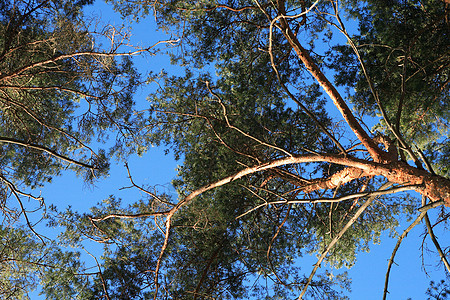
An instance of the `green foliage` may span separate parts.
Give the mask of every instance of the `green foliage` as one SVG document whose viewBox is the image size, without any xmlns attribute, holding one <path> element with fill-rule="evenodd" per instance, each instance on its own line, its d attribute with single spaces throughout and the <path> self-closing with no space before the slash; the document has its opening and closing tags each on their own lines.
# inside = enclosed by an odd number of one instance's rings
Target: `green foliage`
<svg viewBox="0 0 450 300">
<path fill-rule="evenodd" d="M 95 151 L 88 146 L 94 136 L 100 142 L 104 142 L 108 138 L 106 131 L 121 129 L 124 137 L 128 135 L 125 125 L 129 123 L 132 113 L 132 95 L 137 85 L 137 74 L 134 70 L 129 58 L 118 59 L 114 57 L 118 44 L 113 44 L 108 52 L 100 48 L 95 39 L 112 34 L 112 29 L 105 29 L 95 36 L 89 32 L 89 24 L 82 18 L 80 7 L 93 1 L 3 1 L 0 7 L 0 116 L 1 161 L 0 165 L 2 175 L 14 183 L 21 183 L 33 187 L 49 180 L 63 169 L 70 167 L 83 174 L 88 181 L 103 176 L 108 172 L 109 164 L 104 153 Z M 70 158 L 70 162 L 61 157 Z"/>
<path fill-rule="evenodd" d="M 148 130 L 143 135 L 149 145 L 164 145 L 183 161 L 175 185 L 181 199 L 194 190 L 228 176 L 245 167 L 266 162 L 292 154 L 306 154 L 311 152 L 338 153 L 338 149 L 317 124 L 286 95 L 274 71 L 268 49 L 269 20 L 257 9 L 242 10 L 238 14 L 227 9 L 195 10 L 186 1 L 172 1 L 156 7 L 159 25 L 173 31 L 182 24 L 185 46 L 190 50 L 173 56 L 173 62 L 188 66 L 183 76 L 158 75 L 149 79 L 159 83 L 160 88 L 149 96 L 150 112 L 139 126 Z M 299 182 L 315 177 L 326 178 L 343 168 L 319 163 L 303 166 L 285 166 L 257 173 L 201 195 L 173 216 L 170 237 L 162 260 L 158 279 L 160 299 L 167 297 L 176 299 L 199 298 L 244 299 L 250 296 L 271 299 L 284 299 L 297 296 L 306 280 L 298 263 L 304 255 L 322 252 L 331 240 L 350 219 L 360 203 L 350 201 L 332 205 L 324 203 L 287 205 L 282 203 L 266 204 L 275 201 L 297 199 Z M 110 298 L 152 297 L 156 286 L 153 271 L 159 259 L 160 249 L 164 242 L 162 217 L 153 222 L 148 219 L 134 218 L 132 222 L 117 217 L 97 222 L 93 227 L 88 215 L 79 215 L 68 210 L 60 219 L 67 230 L 63 239 L 80 246 L 86 237 L 104 243 L 103 276 Z M 370 241 L 377 242 L 381 233 L 398 225 L 397 216 L 410 203 L 401 198 L 389 198 L 371 206 L 328 256 L 328 263 L 333 267 L 352 266 L 358 251 L 367 251 Z M 336 126 L 326 112 L 325 100 L 317 84 L 312 84 L 309 77 L 279 31 L 274 31 L 271 51 L 282 81 L 291 88 L 297 101 L 301 102 L 326 129 Z M 344 299 L 343 294 L 333 288 L 334 283 L 343 290 L 350 288 L 345 274 L 336 275 L 330 274 L 317 277 L 309 294 L 311 298 Z M 94 208 L 91 217 L 115 214 L 126 215 L 168 210 L 156 205 L 160 201 L 151 197 L 137 206 L 121 209 L 118 201 L 110 198 L 104 205 Z M 380 185 L 379 181 L 364 179 L 335 190 L 337 197 L 357 192 L 366 183 L 371 190 Z M 311 30 L 302 32 L 312 49 L 321 30 L 325 29 L 325 21 L 318 18 L 311 21 Z M 117 8 L 125 15 L 132 13 L 138 18 L 141 6 L 128 2 L 116 2 Z M 301 198 L 333 197 L 333 191 L 316 191 Z M 270 280 L 272 292 L 268 294 L 264 284 L 254 277 Z M 195 2 L 195 7 L 213 7 L 215 3 Z M 262 4 L 268 15 L 276 12 L 269 4 Z M 96 282 L 95 289 L 102 293 L 101 284 Z M 241 3 L 229 2 L 229 6 L 240 7 Z"/>
<path fill-rule="evenodd" d="M 449 284 L 445 280 L 441 280 L 438 284 L 433 281 L 430 282 L 430 286 L 427 290 L 426 294 L 430 297 L 426 298 L 429 300 L 435 299 L 436 300 L 442 299 L 446 299 L 449 297 L 450 293 L 450 289 Z"/>
<path fill-rule="evenodd" d="M 67 299 L 82 295 L 85 287 L 90 278 L 82 274 L 85 270 L 81 261 L 79 253 L 61 250 L 56 244 L 43 245 L 37 238 L 30 233 L 29 230 L 0 227 L 1 240 L 0 249 L 0 296 L 4 299 L 29 299 L 29 294 L 39 286 L 48 299 L 59 299 L 63 298 Z M 87 299 L 80 296 L 78 299 Z"/>
<path fill-rule="evenodd" d="M 39 261 L 42 254 L 34 241 L 22 230 L 18 229 L 11 229 L 0 227 L 1 242 L 0 245 L 0 295 L 3 299 L 26 299 L 27 292 L 37 287 L 36 275 L 39 269 Z"/>
<path fill-rule="evenodd" d="M 430 1 L 420 6 L 415 2 L 376 1 L 343 3 L 347 12 L 359 21 L 359 31 L 353 38 L 368 76 L 367 80 L 356 56 L 348 46 L 336 45 L 332 38 L 333 2 L 318 2 L 313 13 L 280 20 L 280 9 L 271 1 L 224 1 L 218 7 L 215 1 L 159 1 L 154 4 L 120 0 L 112 2 L 122 15 L 136 20 L 154 11 L 159 27 L 182 36 L 181 51 L 171 53 L 173 63 L 185 68 L 183 74 L 171 75 L 165 72 L 150 76 L 149 83 L 156 82 L 159 88 L 148 96 L 148 111 L 133 114 L 132 99 L 138 76 L 129 58 L 115 59 L 112 52 L 105 53 L 96 46 L 76 6 L 56 1 L 38 13 L 21 6 L 16 11 L 6 4 L 2 6 L 0 64 L 10 73 L 0 74 L 1 139 L 4 135 L 1 166 L 7 175 L 32 187 L 46 181 L 66 167 L 60 157 L 77 157 L 73 168 L 88 167 L 87 180 L 107 172 L 107 156 L 115 153 L 122 158 L 133 152 L 140 153 L 152 145 L 163 146 L 182 161 L 174 186 L 180 199 L 148 189 L 143 199 L 129 205 L 112 195 L 86 213 L 54 209 L 48 220 L 51 228 L 64 228 L 58 238 L 59 244 L 44 249 L 45 259 L 54 262 L 38 274 L 22 278 L 15 269 L 5 277 L 10 290 L 39 278 L 43 293 L 50 299 L 153 299 L 285 299 L 297 297 L 307 282 L 311 286 L 306 295 L 312 299 L 345 299 L 351 283 L 346 274 L 333 269 L 353 266 L 358 252 L 369 251 L 370 242 L 377 243 L 382 232 L 394 230 L 402 216 L 409 216 L 418 203 L 407 195 L 378 197 L 356 221 L 352 218 L 368 197 L 360 196 L 337 202 L 330 200 L 363 192 L 375 192 L 386 182 L 385 178 L 362 176 L 349 182 L 340 181 L 331 188 L 308 188 L 331 181 L 352 167 L 316 162 L 258 169 L 247 176 L 232 178 L 227 184 L 199 193 L 191 202 L 189 194 L 249 167 L 260 166 L 285 157 L 320 154 L 366 162 L 375 168 L 384 162 L 372 162 L 367 153 L 330 114 L 330 104 L 288 41 L 289 34 L 278 29 L 286 21 L 319 68 L 335 72 L 336 83 L 356 89 L 348 95 L 361 116 L 375 117 L 385 109 L 388 118 L 377 125 L 377 130 L 388 134 L 387 121 L 409 142 L 421 148 L 439 173 L 448 174 L 448 141 L 441 135 L 448 127 L 448 110 L 440 108 L 448 102 L 448 53 L 444 53 L 448 24 L 441 2 Z M 303 256 L 323 253 L 338 236 L 340 242 L 326 255 L 329 268 L 309 282 Z M 65 251 L 66 247 L 86 249 L 90 242 L 100 243 L 102 254 L 91 273 L 78 252 Z M 119 137 L 109 154 L 102 150 L 94 152 L 88 145 L 96 135 L 99 142 L 107 141 L 111 132 L 117 129 Z M 312 5 L 312 1 L 279 1 L 290 15 L 299 14 Z M 22 244 L 31 244 L 22 255 L 28 262 L 38 245 L 28 237 Z M 346 224 L 353 224 L 344 235 L 339 234 Z M 21 140 L 29 147 L 18 146 Z"/>
<path fill-rule="evenodd" d="M 449 131 L 449 67 L 448 38 L 450 31 L 448 16 L 448 7 L 445 1 L 386 1 L 382 0 L 356 4 L 349 8 L 349 13 L 359 20 L 359 31 L 352 38 L 358 49 L 372 86 L 393 127 L 398 129 L 407 142 L 411 143 L 424 151 L 434 164 L 435 170 L 445 176 L 449 176 L 447 162 L 449 143 L 448 137 Z M 361 113 L 380 117 L 380 111 L 368 81 L 355 54 L 350 46 L 338 46 L 333 49 L 334 58 L 330 66 L 337 70 L 336 83 L 355 89 L 350 98 Z M 389 134 L 390 131 L 386 124 L 386 120 L 381 119 L 374 129 Z"/>
</svg>

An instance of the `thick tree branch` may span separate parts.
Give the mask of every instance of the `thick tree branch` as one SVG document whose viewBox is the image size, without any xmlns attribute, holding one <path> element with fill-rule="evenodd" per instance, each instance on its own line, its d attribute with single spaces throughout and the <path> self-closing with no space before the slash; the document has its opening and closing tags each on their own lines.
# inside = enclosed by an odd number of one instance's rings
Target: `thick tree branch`
<svg viewBox="0 0 450 300">
<path fill-rule="evenodd" d="M 330 154 L 323 154 L 311 155 L 300 155 L 288 157 L 276 160 L 263 164 L 246 168 L 232 175 L 198 189 L 192 192 L 171 209 L 169 214 L 172 214 L 201 194 L 214 188 L 219 187 L 248 175 L 285 165 L 303 163 L 326 162 L 350 167 L 351 172 L 344 172 L 345 176 L 354 179 L 364 176 L 383 176 L 389 181 L 393 183 L 414 185 L 419 186 L 414 188 L 419 193 L 432 196 L 432 201 L 445 200 L 447 205 L 450 205 L 450 180 L 439 176 L 432 175 L 423 170 L 417 169 L 401 162 L 393 163 L 389 165 L 385 165 L 360 159 Z M 356 177 L 354 170 L 360 169 L 359 173 Z M 346 175 L 350 173 L 350 176 Z"/>
<path fill-rule="evenodd" d="M 367 82 L 369 86 L 370 90 L 385 121 L 391 131 L 402 146 L 408 153 L 415 163 L 418 168 L 422 168 L 421 164 L 417 157 L 412 150 L 409 144 L 405 142 L 398 129 L 392 125 L 388 117 L 385 109 L 381 102 L 377 92 L 375 90 L 373 83 L 373 81 L 369 75 L 366 66 L 361 57 L 358 49 L 346 30 L 344 24 L 341 19 L 337 8 L 334 4 L 333 6 L 335 13 L 334 17 L 338 20 L 339 25 L 336 24 L 329 21 L 325 18 L 318 16 L 323 20 L 329 23 L 339 30 L 346 38 L 348 43 L 352 48 L 357 58 Z M 402 80 L 402 94 L 400 104 L 399 102 L 398 114 L 401 114 L 402 99 L 404 96 L 404 85 Z M 400 122 L 399 118 L 397 122 Z M 400 118 L 400 115 L 397 116 Z"/>
<path fill-rule="evenodd" d="M 371 155 L 375 162 L 383 162 L 388 160 L 385 154 L 369 136 L 356 119 L 351 111 L 335 87 L 327 78 L 316 64 L 309 54 L 307 50 L 303 48 L 294 32 L 291 29 L 287 21 L 287 15 L 285 9 L 285 1 L 282 0 L 277 1 L 280 15 L 280 29 L 297 54 L 298 57 L 310 73 L 322 87 L 329 96 L 359 140 L 362 142 Z"/>
<path fill-rule="evenodd" d="M 346 151 L 342 145 L 339 142 L 326 128 L 310 110 L 294 96 L 283 82 L 281 78 L 280 74 L 274 60 L 272 48 L 272 42 L 273 26 L 274 22 L 271 22 L 269 33 L 269 53 L 272 67 L 277 77 L 279 83 L 285 91 L 288 96 L 313 120 L 316 124 L 335 144 L 345 155 Z"/>
<path fill-rule="evenodd" d="M 192 192 L 184 198 L 168 212 L 164 212 L 166 215 L 166 228 L 164 241 L 157 263 L 155 270 L 155 282 L 156 290 L 154 299 L 156 299 L 159 285 L 158 280 L 158 276 L 163 256 L 168 244 L 171 231 L 171 220 L 174 214 L 182 207 L 188 204 L 198 196 L 212 189 L 222 186 L 251 174 L 272 169 L 283 165 L 303 163 L 326 162 L 337 164 L 360 169 L 368 176 L 377 175 L 384 176 L 389 182 L 403 184 L 418 185 L 413 189 L 425 195 L 430 195 L 435 201 L 440 200 L 442 196 L 450 206 L 450 181 L 440 176 L 434 176 L 423 170 L 419 170 L 401 162 L 392 163 L 389 165 L 385 165 L 360 159 L 330 154 L 319 154 L 315 155 L 304 155 L 292 156 L 276 160 L 263 164 L 246 168 L 232 175 L 210 184 L 202 187 Z"/>
</svg>

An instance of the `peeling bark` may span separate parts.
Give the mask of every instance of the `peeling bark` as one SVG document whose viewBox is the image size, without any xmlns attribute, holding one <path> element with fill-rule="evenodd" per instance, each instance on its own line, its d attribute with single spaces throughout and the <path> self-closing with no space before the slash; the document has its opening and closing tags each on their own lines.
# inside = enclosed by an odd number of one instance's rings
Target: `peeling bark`
<svg viewBox="0 0 450 300">
<path fill-rule="evenodd" d="M 333 189 L 340 185 L 345 184 L 357 179 L 370 176 L 383 176 L 390 182 L 399 184 L 418 185 L 423 186 L 414 189 L 419 193 L 427 197 L 432 201 L 444 200 L 446 206 L 450 206 L 450 180 L 443 177 L 431 174 L 426 171 L 412 167 L 403 162 L 398 162 L 387 165 L 378 165 L 368 162 L 366 168 L 362 169 L 353 167 L 349 167 L 342 170 L 325 179 L 318 179 L 314 180 L 308 185 L 293 183 L 299 186 L 304 186 L 301 190 L 307 193 L 322 189 Z"/>
<path fill-rule="evenodd" d="M 416 191 L 434 201 L 444 200 L 446 205 L 450 207 L 450 180 L 445 178 L 411 166 L 404 162 L 396 162 L 388 164 L 383 164 L 356 158 L 343 156 L 332 154 L 309 154 L 288 157 L 272 161 L 264 164 L 246 168 L 232 175 L 198 189 L 188 195 L 173 208 L 170 210 L 169 215 L 174 213 L 183 206 L 187 204 L 199 195 L 207 191 L 227 184 L 248 175 L 259 172 L 270 170 L 284 165 L 304 163 L 325 162 L 346 166 L 348 167 L 333 175 L 329 178 L 324 180 L 318 180 L 309 185 L 305 185 L 305 191 L 310 192 L 314 190 L 333 188 L 340 184 L 347 183 L 356 179 L 368 176 L 384 176 L 389 182 L 398 184 L 421 185 L 422 187 L 415 188 Z"/>
<path fill-rule="evenodd" d="M 423 185 L 423 188 L 417 188 L 414 190 L 427 197 L 433 202 L 441 200 L 445 201 L 446 206 L 450 206 L 450 180 L 444 177 L 432 174 L 424 170 L 413 167 L 404 162 L 396 162 L 388 165 L 376 168 L 370 171 L 374 175 L 380 175 L 386 177 L 391 182 L 403 184 L 414 184 Z"/>
</svg>

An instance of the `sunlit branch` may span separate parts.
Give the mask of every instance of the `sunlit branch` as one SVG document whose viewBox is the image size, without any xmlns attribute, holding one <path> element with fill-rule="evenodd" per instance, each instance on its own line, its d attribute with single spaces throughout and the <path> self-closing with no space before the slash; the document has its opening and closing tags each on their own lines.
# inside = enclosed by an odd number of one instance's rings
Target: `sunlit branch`
<svg viewBox="0 0 450 300">
<path fill-rule="evenodd" d="M 421 164 L 417 157 L 411 149 L 410 145 L 405 142 L 400 133 L 391 123 L 375 89 L 373 85 L 373 81 L 368 74 L 366 67 L 361 57 L 358 49 L 351 38 L 348 34 L 342 21 L 339 15 L 337 7 L 333 3 L 333 8 L 335 11 L 334 17 L 338 20 L 339 26 L 335 24 L 324 18 L 321 18 L 332 25 L 336 28 L 346 37 L 349 44 L 352 48 L 357 58 L 363 72 L 372 94 L 386 123 L 391 131 L 395 136 L 400 143 L 406 150 L 415 163 L 418 168 L 422 168 Z"/>
<path fill-rule="evenodd" d="M 280 159 L 260 165 L 246 168 L 232 175 L 210 184 L 204 186 L 192 192 L 185 197 L 168 212 L 160 213 L 166 215 L 166 228 L 164 241 L 157 263 L 155 270 L 155 286 L 158 287 L 158 276 L 163 256 L 168 244 L 171 231 L 171 220 L 173 216 L 179 209 L 192 201 L 198 196 L 208 191 L 227 184 L 254 173 L 272 169 L 283 165 L 292 164 L 312 162 L 327 162 L 361 169 L 367 171 L 367 175 L 381 175 L 385 177 L 393 183 L 398 183 L 403 184 L 406 182 L 398 182 L 399 179 L 393 169 L 377 163 L 359 159 L 330 154 L 323 154 L 319 155 L 305 155 L 293 156 Z M 417 185 L 411 185 L 408 189 L 415 189 L 423 192 L 428 189 L 422 189 L 422 178 Z M 156 289 L 154 300 L 156 299 L 157 291 Z M 363 212 L 358 210 L 359 214 Z M 412 176 L 410 179 L 416 178 Z M 401 166 L 405 168 L 408 166 Z M 416 182 L 410 182 L 414 184 Z"/>
<path fill-rule="evenodd" d="M 41 202 L 44 199 L 41 197 L 37 197 L 31 194 L 23 192 L 18 189 L 17 188 L 12 182 L 7 179 L 2 175 L 0 175 L 0 179 L 6 183 L 12 191 L 13 189 L 14 191 L 14 192 L 20 195 L 31 198 L 37 200 Z"/>
<path fill-rule="evenodd" d="M 364 197 L 368 197 L 384 195 L 413 190 L 418 187 L 421 187 L 418 185 L 409 185 L 397 187 L 386 190 L 381 190 L 372 192 L 358 193 L 337 198 L 324 198 L 310 199 L 292 200 L 288 200 L 267 202 L 259 205 L 253 208 L 238 216 L 236 219 L 240 218 L 250 213 L 259 209 L 270 205 L 281 204 L 302 204 L 325 203 L 336 203 L 357 198 Z"/>
<path fill-rule="evenodd" d="M 235 12 L 241 12 L 247 10 L 253 9 L 257 9 L 257 7 L 253 6 L 246 6 L 238 8 L 234 8 L 228 5 L 222 4 L 218 4 L 213 7 L 209 8 L 202 8 L 198 9 L 188 8 L 176 7 L 176 9 L 184 11 L 212 11 L 221 8 Z"/>
<path fill-rule="evenodd" d="M 84 250 L 95 260 L 98 270 L 98 274 L 100 278 L 102 285 L 103 291 L 105 292 L 105 296 L 107 300 L 111 300 L 111 299 L 108 292 L 107 285 L 104 279 L 103 274 L 101 270 L 101 267 L 96 257 L 95 256 L 85 249 Z"/>
<path fill-rule="evenodd" d="M 171 215 L 169 213 L 166 219 L 166 228 L 164 241 L 159 255 L 155 269 L 155 274 L 154 281 L 155 287 L 154 300 L 158 299 L 157 298 L 158 293 L 159 289 L 159 272 L 164 254 L 169 242 L 169 239 L 171 231 L 171 219 L 176 210 L 174 210 Z"/>
<path fill-rule="evenodd" d="M 94 240 L 97 242 L 102 243 L 106 243 L 111 239 L 107 233 L 99 227 L 96 223 L 92 218 L 93 217 L 89 217 L 89 220 L 93 227 L 99 231 L 99 232 L 105 236 L 106 237 L 102 239 L 104 240 Z M 91 239 L 93 238 L 88 237 L 89 239 L 93 240 L 95 239 Z M 85 236 L 87 236 L 86 234 Z"/>
<path fill-rule="evenodd" d="M 330 97 L 337 108 L 358 139 L 362 142 L 371 155 L 375 162 L 381 162 L 386 160 L 385 154 L 369 136 L 356 119 L 347 104 L 334 86 L 323 73 L 313 60 L 306 49 L 304 49 L 295 35 L 292 31 L 287 21 L 289 17 L 286 13 L 285 8 L 285 0 L 279 0 L 278 3 L 279 16 L 277 18 L 280 22 L 280 29 L 290 44 L 294 49 L 302 63 Z"/>
<path fill-rule="evenodd" d="M 431 202 L 423 206 L 418 209 L 419 212 L 423 212 L 433 208 L 435 208 L 441 205 L 444 205 L 445 203 L 445 201 L 443 200 L 437 200 L 439 201 Z"/>
<path fill-rule="evenodd" d="M 268 50 L 271 62 L 271 65 L 277 77 L 279 83 L 282 87 L 288 96 L 308 115 L 325 134 L 332 140 L 341 151 L 344 155 L 347 152 L 344 148 L 339 142 L 326 128 L 309 109 L 294 96 L 283 82 L 280 75 L 275 63 L 273 53 L 272 47 L 273 39 L 272 37 L 273 33 L 273 27 L 279 18 L 279 17 L 271 21 L 269 32 L 269 48 Z M 307 11 L 301 13 L 306 15 Z M 314 5 L 309 9 L 310 11 Z"/>
</svg>

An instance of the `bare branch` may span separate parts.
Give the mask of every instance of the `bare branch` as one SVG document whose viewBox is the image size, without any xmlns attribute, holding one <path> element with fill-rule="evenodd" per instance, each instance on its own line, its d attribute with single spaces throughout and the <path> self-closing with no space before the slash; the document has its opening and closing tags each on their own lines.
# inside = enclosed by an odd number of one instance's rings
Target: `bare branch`
<svg viewBox="0 0 450 300">
<path fill-rule="evenodd" d="M 368 74 L 366 67 L 361 57 L 358 49 L 349 35 L 345 28 L 344 24 L 340 18 L 339 13 L 336 6 L 333 3 L 333 7 L 335 11 L 335 18 L 338 20 L 339 26 L 323 18 L 322 19 L 326 21 L 332 25 L 340 31 L 346 37 L 349 44 L 352 48 L 357 58 L 363 72 L 372 94 L 379 108 L 386 123 L 391 131 L 400 143 L 406 150 L 415 163 L 418 168 L 422 168 L 420 161 L 419 161 L 409 145 L 405 142 L 398 130 L 392 125 L 382 104 L 377 93 L 374 88 L 372 80 Z M 399 107 L 399 114 L 401 111 Z M 398 104 L 402 106 L 402 103 Z"/>
<path fill-rule="evenodd" d="M 147 213 L 131 214 L 110 214 L 103 217 L 96 218 L 92 218 L 92 221 L 98 222 L 113 218 L 127 219 L 144 218 L 156 216 L 160 216 L 167 215 L 171 212 L 169 211 L 166 211 L 162 212 L 151 212 Z"/>
<path fill-rule="evenodd" d="M 132 178 L 128 164 L 129 163 L 125 163 L 125 166 L 127 170 L 128 174 L 128 178 L 129 178 L 132 185 L 136 188 L 152 197 L 162 203 L 172 206 L 176 205 L 162 199 L 157 195 L 135 184 Z"/>
<path fill-rule="evenodd" d="M 111 52 L 83 51 L 66 54 L 57 55 L 51 58 L 29 64 L 16 70 L 11 73 L 5 73 L 4 75 L 0 76 L 0 80 L 4 81 L 12 78 L 17 77 L 21 74 L 27 71 L 38 67 L 47 65 L 58 62 L 65 59 L 81 57 L 110 57 L 133 56 L 145 52 L 147 52 L 156 46 L 161 43 L 167 43 L 172 44 L 177 42 L 180 40 L 169 40 L 165 41 L 159 41 L 153 45 L 148 47 L 144 49 L 139 49 L 135 51 L 125 52 L 121 53 Z"/>
<path fill-rule="evenodd" d="M 329 252 L 344 234 L 358 218 L 372 202 L 376 199 L 376 195 L 369 197 L 369 199 L 356 211 L 354 215 L 349 221 L 333 239 L 322 254 L 315 265 L 298 299 L 300 300 L 302 299 L 316 272 L 325 258 Z M 381 191 L 387 188 L 393 184 L 388 182 L 381 186 L 379 190 Z"/>
<path fill-rule="evenodd" d="M 438 201 L 432 202 L 427 204 L 423 206 L 418 209 L 419 212 L 423 212 L 428 210 L 445 204 L 445 202 L 444 200 L 440 200 Z"/>
<path fill-rule="evenodd" d="M 18 194 L 15 190 L 14 187 L 10 187 L 11 190 L 15 197 L 18 202 L 25 219 L 28 227 L 33 233 L 36 236 L 40 239 L 44 246 L 45 245 L 47 244 L 45 242 L 41 235 L 36 232 L 33 227 L 29 219 L 26 211 L 21 200 L 19 195 Z"/>
<path fill-rule="evenodd" d="M 357 198 L 366 197 L 373 197 L 401 192 L 406 191 L 414 190 L 416 188 L 421 187 L 417 185 L 407 185 L 405 186 L 397 187 L 386 190 L 379 189 L 378 191 L 361 193 L 357 193 L 337 198 L 324 198 L 310 199 L 292 200 L 288 200 L 268 202 L 262 204 L 257 206 L 238 216 L 236 219 L 240 218 L 260 208 L 271 205 L 280 204 L 295 204 L 328 203 L 336 203 Z"/>
<path fill-rule="evenodd" d="M 25 192 L 19 190 L 12 182 L 7 179 L 2 175 L 0 175 L 0 179 L 6 183 L 10 188 L 12 190 L 16 193 L 23 196 L 31 198 L 35 200 L 41 201 L 44 199 L 41 197 L 37 197 L 29 193 L 25 193 Z"/>
<path fill-rule="evenodd" d="M 385 283 L 383 295 L 383 300 L 385 300 L 388 292 L 388 284 L 390 271 L 397 251 L 400 246 L 402 241 L 413 228 L 423 219 L 426 214 L 426 210 L 422 212 L 421 212 L 414 222 L 410 224 L 410 226 L 406 229 L 404 231 L 400 237 L 398 239 L 396 246 L 395 246 L 390 259 L 389 260 L 388 267 L 385 278 Z"/>
<path fill-rule="evenodd" d="M 424 217 L 424 218 L 428 233 L 439 254 L 440 258 L 448 272 L 450 275 L 450 265 L 444 253 L 441 248 L 439 243 L 433 231 L 432 226 L 427 213 L 426 213 Z M 422 206 L 425 206 L 426 202 L 426 197 L 422 196 Z"/>
</svg>

